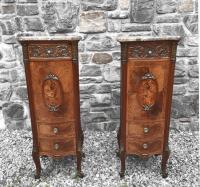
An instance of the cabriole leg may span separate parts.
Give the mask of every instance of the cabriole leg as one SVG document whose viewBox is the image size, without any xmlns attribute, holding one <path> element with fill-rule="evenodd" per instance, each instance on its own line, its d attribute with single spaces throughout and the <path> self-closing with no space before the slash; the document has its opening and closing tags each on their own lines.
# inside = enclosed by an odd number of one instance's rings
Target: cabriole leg
<svg viewBox="0 0 200 187">
<path fill-rule="evenodd" d="M 34 163 L 35 163 L 36 169 L 35 179 L 39 179 L 40 178 L 41 170 L 40 158 L 38 154 L 36 154 L 38 153 L 33 150 L 32 155 Z"/>
<path fill-rule="evenodd" d="M 165 178 L 169 175 L 168 174 L 166 170 L 167 170 L 167 162 L 169 158 L 170 152 L 169 147 L 167 147 L 163 153 L 162 156 L 162 164 L 161 165 L 162 177 Z"/>
<path fill-rule="evenodd" d="M 124 177 L 125 169 L 125 162 L 126 156 L 124 151 L 123 150 L 120 154 L 121 165 L 120 178 L 123 178 Z"/>
</svg>

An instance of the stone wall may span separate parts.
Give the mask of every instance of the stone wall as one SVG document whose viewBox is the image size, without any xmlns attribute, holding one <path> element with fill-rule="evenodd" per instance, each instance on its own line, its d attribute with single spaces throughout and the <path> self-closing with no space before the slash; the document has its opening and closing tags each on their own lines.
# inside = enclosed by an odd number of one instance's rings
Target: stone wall
<svg viewBox="0 0 200 187">
<path fill-rule="evenodd" d="M 28 106 L 27 94 L 21 47 L 15 37 L 20 34 L 27 35 L 64 35 L 70 33 L 76 33 L 81 34 L 83 38 L 79 45 L 81 109 L 82 123 L 84 129 L 99 130 L 114 130 L 119 126 L 120 68 L 120 49 L 119 44 L 116 40 L 116 36 L 121 33 L 129 35 L 179 35 L 183 37 L 178 47 L 172 110 L 172 123 L 171 127 L 183 130 L 198 130 L 198 79 L 199 75 L 198 70 L 198 28 L 197 24 L 198 16 L 197 0 L 67 0 L 0 0 L 0 105 L 1 128 L 19 129 L 26 128 L 30 128 L 30 120 Z"/>
</svg>

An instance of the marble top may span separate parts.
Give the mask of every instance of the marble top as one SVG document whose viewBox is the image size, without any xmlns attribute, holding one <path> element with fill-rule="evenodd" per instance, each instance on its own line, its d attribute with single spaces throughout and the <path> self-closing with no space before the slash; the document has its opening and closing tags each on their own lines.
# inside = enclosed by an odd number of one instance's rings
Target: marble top
<svg viewBox="0 0 200 187">
<path fill-rule="evenodd" d="M 50 41 L 59 40 L 64 40 L 68 41 L 71 40 L 69 41 L 74 40 L 80 40 L 82 39 L 81 36 L 75 35 L 69 35 L 67 36 L 19 36 L 17 37 L 18 41 L 35 41 L 46 40 Z"/>
<path fill-rule="evenodd" d="M 166 40 L 178 40 L 176 41 L 180 40 L 181 37 L 179 36 L 125 36 L 121 35 L 123 36 L 118 36 L 117 39 L 117 41 L 121 42 L 125 42 L 138 41 L 151 41 Z"/>
</svg>

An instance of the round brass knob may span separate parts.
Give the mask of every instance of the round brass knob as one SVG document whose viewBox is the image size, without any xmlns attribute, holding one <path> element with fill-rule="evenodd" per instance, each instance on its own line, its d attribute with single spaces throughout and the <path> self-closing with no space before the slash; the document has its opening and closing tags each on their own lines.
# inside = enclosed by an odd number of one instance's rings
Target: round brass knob
<svg viewBox="0 0 200 187">
<path fill-rule="evenodd" d="M 143 146 L 144 149 L 147 149 L 148 148 L 148 144 L 146 143 L 144 143 Z"/>
<path fill-rule="evenodd" d="M 54 127 L 56 128 L 53 128 L 53 130 L 54 134 L 58 133 L 58 128 Z"/>
<path fill-rule="evenodd" d="M 148 133 L 149 132 L 149 128 L 147 127 L 144 128 L 144 133 Z"/>
<path fill-rule="evenodd" d="M 59 149 L 59 144 L 55 143 L 57 144 L 54 144 L 54 149 L 57 150 Z"/>
</svg>

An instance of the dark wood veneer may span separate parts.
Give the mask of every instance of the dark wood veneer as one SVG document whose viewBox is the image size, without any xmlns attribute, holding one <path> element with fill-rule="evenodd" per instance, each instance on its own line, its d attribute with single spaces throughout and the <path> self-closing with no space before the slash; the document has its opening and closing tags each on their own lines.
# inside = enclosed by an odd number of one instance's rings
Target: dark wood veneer
<svg viewBox="0 0 200 187">
<path fill-rule="evenodd" d="M 173 40 L 137 41 L 123 40 L 120 41 L 121 45 L 121 113 L 120 126 L 118 134 L 119 153 L 121 162 L 121 169 L 120 176 L 123 177 L 125 172 L 125 160 L 127 155 L 138 155 L 142 157 L 148 157 L 154 155 L 162 155 L 162 161 L 161 168 L 163 177 L 167 177 L 166 166 L 170 153 L 168 145 L 171 106 L 173 87 L 173 82 L 175 62 L 176 50 L 178 39 Z"/>
<path fill-rule="evenodd" d="M 80 119 L 79 87 L 78 55 L 78 40 L 52 40 L 54 41 L 48 40 L 19 40 L 23 48 L 23 53 L 29 100 L 32 129 L 33 139 L 33 149 L 32 154 L 36 167 L 36 173 L 35 178 L 39 178 L 41 171 L 40 156 L 62 157 L 69 155 L 73 155 L 77 157 L 77 174 L 79 177 L 83 177 L 81 170 L 82 146 L 83 142 L 83 133 L 81 128 Z"/>
</svg>

